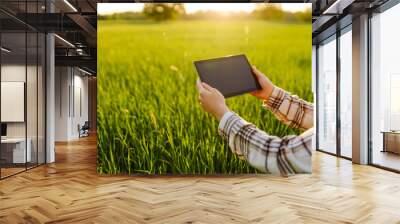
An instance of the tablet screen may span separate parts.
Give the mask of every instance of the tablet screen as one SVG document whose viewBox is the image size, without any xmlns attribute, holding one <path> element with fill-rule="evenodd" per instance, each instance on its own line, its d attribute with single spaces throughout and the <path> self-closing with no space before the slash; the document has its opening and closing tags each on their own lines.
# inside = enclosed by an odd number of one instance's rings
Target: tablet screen
<svg viewBox="0 0 400 224">
<path fill-rule="evenodd" d="M 252 72 L 251 67 L 245 55 L 234 55 L 236 56 L 231 56 L 213 59 L 197 61 L 194 62 L 201 81 L 204 82 L 217 89 L 226 97 L 234 96 L 250 92 L 257 90 L 261 88 L 258 82 Z"/>
</svg>

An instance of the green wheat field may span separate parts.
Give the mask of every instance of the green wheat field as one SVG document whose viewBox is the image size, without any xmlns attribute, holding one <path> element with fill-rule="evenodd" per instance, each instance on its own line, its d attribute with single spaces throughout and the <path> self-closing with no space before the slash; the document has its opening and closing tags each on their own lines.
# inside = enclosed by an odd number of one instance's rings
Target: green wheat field
<svg viewBox="0 0 400 224">
<path fill-rule="evenodd" d="M 262 71 L 277 85 L 307 100 L 312 102 L 311 81 L 311 24 L 274 23 L 260 20 L 236 21 L 217 21 L 203 20 L 162 22 L 99 20 L 98 25 L 98 160 L 97 172 L 101 174 L 234 174 L 258 172 L 232 153 L 227 144 L 218 134 L 218 123 L 213 117 L 202 111 L 198 101 L 198 96 L 195 84 L 198 77 L 193 62 L 197 60 L 244 53 L 252 64 Z M 245 119 L 272 135 L 281 136 L 300 133 L 280 123 L 271 113 L 261 107 L 262 102 L 248 94 L 227 99 L 227 105 Z"/>
</svg>

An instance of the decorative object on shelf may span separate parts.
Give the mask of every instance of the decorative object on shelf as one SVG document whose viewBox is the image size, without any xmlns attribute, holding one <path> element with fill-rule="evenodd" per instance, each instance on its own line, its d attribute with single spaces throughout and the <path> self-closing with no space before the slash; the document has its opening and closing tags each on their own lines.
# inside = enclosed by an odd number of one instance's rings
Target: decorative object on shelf
<svg viewBox="0 0 400 224">
<path fill-rule="evenodd" d="M 389 131 L 383 131 L 383 148 L 382 152 L 390 152 L 398 154 L 400 154 L 400 131 L 398 130 L 391 130 Z"/>
</svg>

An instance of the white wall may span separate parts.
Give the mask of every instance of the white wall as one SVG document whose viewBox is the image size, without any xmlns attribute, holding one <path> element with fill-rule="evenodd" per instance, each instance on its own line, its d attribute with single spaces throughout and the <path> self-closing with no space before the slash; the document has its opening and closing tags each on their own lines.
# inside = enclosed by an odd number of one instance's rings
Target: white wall
<svg viewBox="0 0 400 224">
<path fill-rule="evenodd" d="M 75 68 L 69 67 L 56 67 L 56 77 L 55 108 L 55 122 L 56 124 L 55 141 L 67 141 L 79 138 L 78 125 L 83 125 L 88 119 L 88 78 L 81 72 Z"/>
<path fill-rule="evenodd" d="M 74 90 L 72 98 L 74 99 L 74 106 L 72 109 L 72 115 L 71 124 L 72 128 L 70 134 L 75 138 L 79 137 L 78 126 L 78 124 L 82 126 L 86 120 L 87 122 L 88 120 L 88 78 L 80 75 L 83 74 L 79 72 L 78 75 L 76 74 L 77 70 L 75 70 L 74 80 L 73 84 L 74 88 L 73 87 Z"/>
<path fill-rule="evenodd" d="M 70 82 L 69 68 L 65 67 L 56 67 L 55 70 L 55 141 L 67 141 L 68 139 L 69 126 L 68 122 L 69 112 L 69 97 L 68 95 Z"/>
</svg>

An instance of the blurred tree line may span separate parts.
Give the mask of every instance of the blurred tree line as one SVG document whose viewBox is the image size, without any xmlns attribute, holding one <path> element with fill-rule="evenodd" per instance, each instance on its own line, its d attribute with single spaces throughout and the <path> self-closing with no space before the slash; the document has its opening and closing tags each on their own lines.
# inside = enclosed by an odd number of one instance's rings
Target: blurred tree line
<svg viewBox="0 0 400 224">
<path fill-rule="evenodd" d="M 228 14 L 211 11 L 198 11 L 191 14 L 187 14 L 183 3 L 146 3 L 142 12 L 131 12 L 117 13 L 109 15 L 99 15 L 98 18 L 104 20 L 110 19 L 113 20 L 117 19 L 124 20 L 146 20 L 151 19 L 157 21 L 162 21 L 178 19 L 184 19 L 188 20 L 203 19 L 260 19 L 272 21 L 306 22 L 311 22 L 312 18 L 311 9 L 297 12 L 290 12 L 283 10 L 280 4 L 257 4 L 256 8 L 251 13 L 243 12 L 232 12 Z"/>
<path fill-rule="evenodd" d="M 255 17 L 261 19 L 277 21 L 290 21 L 297 22 L 295 21 L 304 22 L 311 22 L 312 20 L 312 16 L 311 9 L 306 10 L 304 11 L 292 12 L 284 11 L 281 6 L 280 4 L 258 4 L 256 8 L 251 14 Z"/>
</svg>

